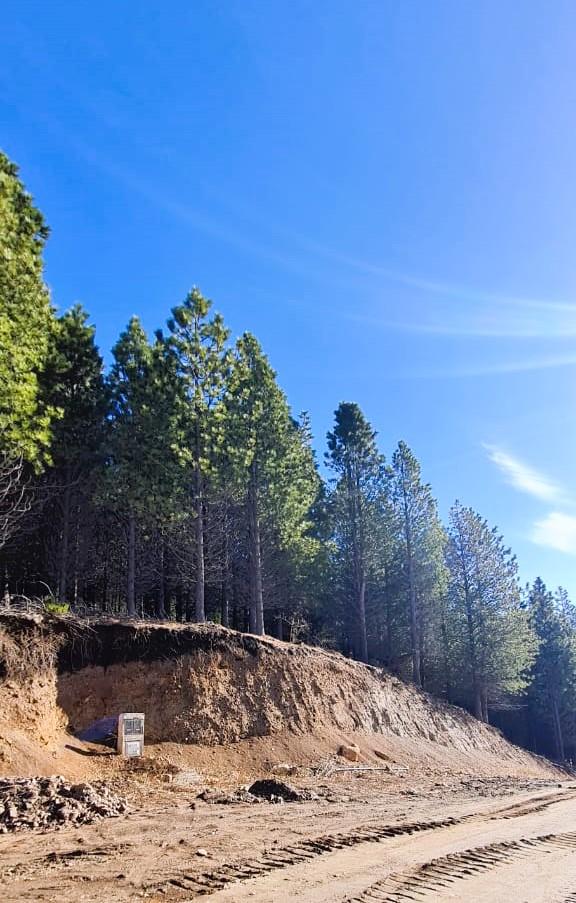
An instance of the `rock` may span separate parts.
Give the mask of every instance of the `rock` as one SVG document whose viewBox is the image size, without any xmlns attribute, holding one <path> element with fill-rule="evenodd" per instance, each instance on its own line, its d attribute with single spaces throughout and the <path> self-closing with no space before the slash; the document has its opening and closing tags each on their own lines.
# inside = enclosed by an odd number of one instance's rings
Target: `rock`
<svg viewBox="0 0 576 903">
<path fill-rule="evenodd" d="M 279 763 L 281 764 L 274 765 L 270 772 L 276 776 L 294 776 L 297 772 L 297 766 L 291 765 L 284 763 Z"/>
<path fill-rule="evenodd" d="M 347 745 L 341 745 L 338 751 L 338 755 L 352 762 L 357 762 L 360 758 L 360 751 L 359 747 L 355 744 L 351 744 Z"/>
<path fill-rule="evenodd" d="M 298 802 L 319 799 L 318 795 L 311 791 L 305 790 L 300 791 L 283 782 L 269 779 L 256 781 L 252 785 L 248 787 L 248 793 L 254 796 L 274 802 Z"/>
<path fill-rule="evenodd" d="M 213 804 L 255 803 L 262 803 L 266 801 L 276 803 L 309 801 L 320 799 L 319 795 L 309 790 L 298 790 L 283 782 L 273 779 L 263 779 L 255 782 L 248 787 L 244 786 L 231 793 L 225 793 L 221 791 L 210 789 L 206 789 L 197 795 L 197 799 Z M 190 807 L 196 807 L 193 802 Z"/>
<path fill-rule="evenodd" d="M 116 816 L 127 811 L 127 804 L 124 799 L 115 795 L 102 783 L 72 785 L 66 781 L 61 776 L 50 778 L 12 779 L 0 780 L 0 833 L 38 828 L 59 827 L 69 824 L 76 825 L 90 823 L 100 818 Z"/>
<path fill-rule="evenodd" d="M 203 848 L 200 848 L 196 850 L 196 855 L 200 857 L 209 857 L 209 854 L 207 850 Z"/>
</svg>

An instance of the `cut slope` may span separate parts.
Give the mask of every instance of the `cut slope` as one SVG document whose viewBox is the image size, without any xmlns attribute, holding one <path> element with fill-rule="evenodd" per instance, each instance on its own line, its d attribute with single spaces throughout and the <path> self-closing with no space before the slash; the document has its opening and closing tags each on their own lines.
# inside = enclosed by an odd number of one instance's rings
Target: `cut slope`
<svg viewBox="0 0 576 903">
<path fill-rule="evenodd" d="M 116 621 L 79 622 L 69 619 L 18 617 L 0 614 L 0 702 L 0 734 L 16 730 L 36 738 L 47 748 L 54 745 L 66 720 L 77 731 L 96 719 L 122 711 L 145 711 L 147 742 L 208 746 L 235 744 L 249 738 L 277 737 L 288 754 L 290 735 L 298 746 L 304 737 L 339 738 L 352 734 L 389 740 L 399 756 L 398 740 L 413 757 L 419 745 L 441 760 L 443 748 L 452 762 L 456 753 L 464 754 L 469 769 L 475 755 L 490 765 L 490 773 L 543 775 L 551 766 L 508 743 L 496 729 L 483 725 L 461 709 L 443 703 L 384 672 L 324 650 L 245 635 L 213 625 L 141 624 Z"/>
</svg>

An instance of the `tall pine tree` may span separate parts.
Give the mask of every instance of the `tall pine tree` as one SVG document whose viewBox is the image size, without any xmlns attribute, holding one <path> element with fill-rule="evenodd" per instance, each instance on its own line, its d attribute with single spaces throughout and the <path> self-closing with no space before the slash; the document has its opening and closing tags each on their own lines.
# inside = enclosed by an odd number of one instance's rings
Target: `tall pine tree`
<svg viewBox="0 0 576 903">
<path fill-rule="evenodd" d="M 68 599 L 73 508 L 77 512 L 90 495 L 92 478 L 97 465 L 102 463 L 106 402 L 102 364 L 102 360 L 95 344 L 95 328 L 88 324 L 88 314 L 78 305 L 57 320 L 46 367 L 41 380 L 43 394 L 48 404 L 61 412 L 61 417 L 53 424 L 51 450 L 51 465 L 48 475 L 49 490 L 55 499 L 55 517 L 59 538 L 57 578 L 57 595 L 61 601 Z M 76 516 L 75 531 L 78 544 L 80 525 Z"/>
<path fill-rule="evenodd" d="M 168 515 L 174 502 L 176 482 L 175 435 L 176 407 L 176 381 L 162 343 L 150 344 L 138 319 L 134 316 L 113 349 L 114 360 L 108 382 L 111 403 L 109 453 L 109 462 L 101 492 L 104 503 L 121 519 L 126 531 L 127 557 L 127 612 L 132 618 L 136 613 L 136 557 L 139 526 L 153 522 Z"/>
<path fill-rule="evenodd" d="M 262 635 L 265 631 L 264 578 L 263 563 L 272 545 L 298 560 L 306 546 L 311 528 L 310 511 L 318 490 L 318 478 L 307 434 L 292 417 L 284 394 L 277 384 L 275 374 L 256 339 L 246 332 L 237 342 L 226 401 L 226 444 L 230 471 L 233 476 L 236 494 L 244 510 L 248 547 L 249 593 L 249 627 L 251 632 Z"/>
<path fill-rule="evenodd" d="M 39 380 L 47 360 L 54 323 L 54 316 L 47 289 L 43 280 L 43 249 L 49 230 L 18 176 L 18 168 L 0 151 L 0 452 L 9 457 L 19 457 L 38 466 L 45 458 L 50 441 L 50 425 L 55 411 L 43 402 Z"/>
<path fill-rule="evenodd" d="M 342 557 L 344 579 L 349 588 L 352 606 L 353 644 L 355 655 L 362 661 L 368 661 L 368 646 L 366 616 L 366 599 L 367 583 L 374 566 L 374 524 L 378 494 L 383 473 L 383 460 L 377 448 L 375 439 L 376 435 L 357 404 L 342 402 L 335 412 L 335 427 L 328 434 L 327 464 L 336 476 L 336 482 L 332 496 L 332 506 L 337 543 Z"/>
<path fill-rule="evenodd" d="M 539 647 L 532 671 L 532 679 L 529 694 L 533 712 L 538 713 L 545 723 L 551 726 L 554 740 L 554 755 L 559 762 L 565 760 L 565 740 L 564 721 L 576 704 L 576 637 L 570 621 L 570 613 L 562 604 L 562 599 L 549 592 L 541 579 L 537 578 L 530 590 L 528 598 L 528 610 L 531 624 L 538 640 Z"/>
<path fill-rule="evenodd" d="M 489 721 L 489 703 L 500 700 L 503 695 L 517 693 L 526 687 L 530 667 L 534 659 L 536 644 L 526 613 L 521 607 L 516 561 L 495 528 L 491 529 L 483 518 L 470 508 L 465 508 L 457 502 L 450 511 L 449 543 L 447 556 L 450 570 L 450 601 L 459 626 L 458 632 L 462 681 L 476 717 L 485 722 Z"/>
<path fill-rule="evenodd" d="M 444 533 L 439 522 L 436 504 L 429 485 L 422 482 L 419 463 L 407 445 L 401 440 L 392 458 L 392 475 L 391 496 L 399 527 L 399 542 L 410 627 L 410 639 L 413 681 L 419 686 L 423 686 L 427 631 L 431 624 L 435 607 L 445 588 L 446 577 L 444 562 Z"/>
<path fill-rule="evenodd" d="M 194 288 L 182 304 L 172 309 L 172 317 L 168 320 L 169 335 L 167 346 L 174 357 L 180 391 L 178 452 L 183 465 L 191 470 L 190 487 L 193 501 L 195 542 L 195 620 L 201 622 L 205 620 L 205 517 L 207 501 L 207 482 L 213 474 L 217 450 L 222 440 L 223 399 L 225 392 L 229 357 L 226 345 L 229 334 L 220 315 L 208 318 L 212 302 L 202 296 L 198 289 Z"/>
</svg>

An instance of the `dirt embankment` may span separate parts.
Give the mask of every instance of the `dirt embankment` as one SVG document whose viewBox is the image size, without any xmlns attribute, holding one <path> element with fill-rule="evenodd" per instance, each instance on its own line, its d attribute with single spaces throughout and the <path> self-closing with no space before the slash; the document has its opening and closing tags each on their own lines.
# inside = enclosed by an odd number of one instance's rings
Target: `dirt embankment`
<svg viewBox="0 0 576 903">
<path fill-rule="evenodd" d="M 541 775 L 551 770 L 546 763 L 507 743 L 498 731 L 481 724 L 461 709 L 446 705 L 381 671 L 319 649 L 248 636 L 213 625 L 151 625 L 109 621 L 87 624 L 65 619 L 0 616 L 0 772 L 14 773 L 22 757 L 55 754 L 65 745 L 65 730 L 79 730 L 100 717 L 123 711 L 145 711 L 147 742 L 193 746 L 198 750 L 231 744 L 235 755 L 246 740 L 252 749 L 256 738 L 277 738 L 283 754 L 309 749 L 312 756 L 329 750 L 350 736 L 398 761 L 403 755 L 436 761 L 456 770 L 459 756 L 469 770 L 495 774 Z"/>
</svg>

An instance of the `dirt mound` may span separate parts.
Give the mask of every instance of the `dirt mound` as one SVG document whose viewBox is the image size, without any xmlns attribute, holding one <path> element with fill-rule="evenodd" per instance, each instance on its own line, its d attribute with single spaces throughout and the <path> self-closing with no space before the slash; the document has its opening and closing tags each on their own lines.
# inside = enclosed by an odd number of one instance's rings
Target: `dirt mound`
<svg viewBox="0 0 576 903">
<path fill-rule="evenodd" d="M 88 824 L 102 818 L 117 816 L 127 811 L 127 801 L 116 795 L 103 784 L 92 785 L 85 783 L 73 785 L 65 781 L 63 777 L 56 776 L 52 778 L 0 780 L 0 833 L 4 833 L 28 829 Z"/>
<path fill-rule="evenodd" d="M 203 749 L 226 747 L 232 757 L 245 758 L 251 744 L 281 740 L 279 761 L 299 761 L 294 754 L 308 744 L 315 755 L 335 752 L 342 743 L 358 742 L 365 762 L 367 745 L 379 758 L 390 756 L 396 761 L 435 761 L 439 766 L 472 773 L 475 764 L 486 773 L 542 776 L 553 767 L 506 742 L 499 731 L 482 724 L 461 709 L 443 703 L 384 672 L 324 650 L 245 635 L 213 625 L 150 625 L 109 620 L 87 623 L 65 619 L 0 615 L 0 771 L 2 751 L 9 774 L 23 766 L 13 748 L 20 748 L 24 735 L 39 748 L 55 749 L 66 721 L 74 733 L 99 719 L 125 711 L 145 711 L 147 742 L 181 750 L 193 747 L 201 761 Z M 2 737 L 12 739 L 12 749 L 2 746 Z"/>
<path fill-rule="evenodd" d="M 299 790 L 283 782 L 273 779 L 259 779 L 247 787 L 242 787 L 230 793 L 226 793 L 220 790 L 208 789 L 203 790 L 197 795 L 197 799 L 207 803 L 228 805 L 236 803 L 261 803 L 265 801 L 276 803 L 314 801 L 320 798 L 318 794 L 310 790 Z"/>
<path fill-rule="evenodd" d="M 297 802 L 313 800 L 319 797 L 311 791 L 300 791 L 283 782 L 272 779 L 265 779 L 254 782 L 248 789 L 252 796 L 274 802 Z"/>
</svg>

